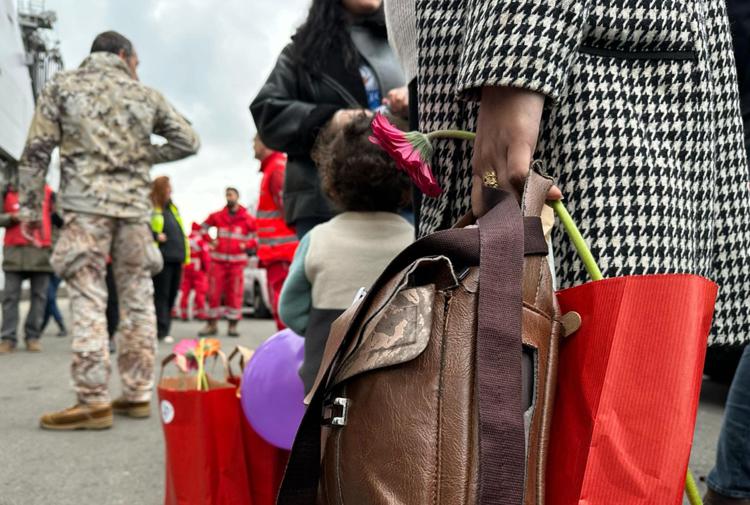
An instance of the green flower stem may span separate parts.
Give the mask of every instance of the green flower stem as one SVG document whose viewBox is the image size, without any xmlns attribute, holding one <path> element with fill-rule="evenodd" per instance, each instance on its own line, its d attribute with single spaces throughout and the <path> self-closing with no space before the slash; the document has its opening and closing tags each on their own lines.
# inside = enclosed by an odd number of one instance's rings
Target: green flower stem
<svg viewBox="0 0 750 505">
<path fill-rule="evenodd" d="M 575 248 L 582 260 L 592 280 L 596 281 L 601 280 L 603 276 L 597 264 L 584 239 L 561 201 L 549 202 L 557 214 L 561 222 L 569 236 Z M 459 130 L 438 130 L 425 134 L 429 140 L 440 139 L 457 139 L 473 141 L 476 137 L 475 133 Z"/>
<path fill-rule="evenodd" d="M 581 258 L 588 273 L 592 280 L 597 281 L 604 278 L 592 254 L 580 232 L 561 200 L 548 202 L 556 213 L 572 242 L 576 250 Z"/>
<path fill-rule="evenodd" d="M 461 130 L 438 130 L 433 132 L 427 133 L 426 135 L 429 140 L 440 139 L 456 139 L 472 141 L 476 138 L 476 134 L 474 133 Z"/>
<path fill-rule="evenodd" d="M 202 337 L 199 341 L 197 353 L 198 371 L 196 379 L 196 384 L 198 392 L 199 391 L 203 390 L 203 383 L 205 366 L 204 359 L 204 340 Z"/>
<path fill-rule="evenodd" d="M 685 487 L 688 500 L 691 505 L 702 505 L 703 503 L 697 486 L 691 472 L 688 470 L 687 474 Z"/>
</svg>

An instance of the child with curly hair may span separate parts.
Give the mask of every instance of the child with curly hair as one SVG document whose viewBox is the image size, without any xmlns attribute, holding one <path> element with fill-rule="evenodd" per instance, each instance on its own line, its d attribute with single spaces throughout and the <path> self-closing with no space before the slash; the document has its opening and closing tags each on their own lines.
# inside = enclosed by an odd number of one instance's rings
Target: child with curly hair
<svg viewBox="0 0 750 505">
<path fill-rule="evenodd" d="M 300 372 L 307 393 L 311 390 L 322 358 L 331 324 L 349 306 L 360 289 L 371 285 L 394 257 L 414 240 L 414 228 L 399 212 L 409 200 L 410 182 L 385 152 L 367 140 L 371 133 L 371 118 L 362 115 L 339 131 L 320 138 L 315 157 L 319 168 L 324 191 L 341 212 L 328 222 L 315 227 L 301 240 L 282 291 L 279 306 L 280 317 L 288 327 L 305 338 L 305 356 Z"/>
</svg>

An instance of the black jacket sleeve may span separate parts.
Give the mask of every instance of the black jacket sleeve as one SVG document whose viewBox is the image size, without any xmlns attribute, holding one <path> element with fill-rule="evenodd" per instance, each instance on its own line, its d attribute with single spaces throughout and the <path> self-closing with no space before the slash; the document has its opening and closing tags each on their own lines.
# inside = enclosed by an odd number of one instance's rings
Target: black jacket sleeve
<svg viewBox="0 0 750 505">
<path fill-rule="evenodd" d="M 273 70 L 250 107 L 259 135 L 265 144 L 272 149 L 285 152 L 291 156 L 300 155 L 308 155 L 320 130 L 341 107 L 335 104 L 325 103 L 315 103 L 301 92 L 303 84 L 300 80 L 306 76 L 293 59 L 291 53 L 291 47 L 287 46 L 281 53 Z"/>
</svg>

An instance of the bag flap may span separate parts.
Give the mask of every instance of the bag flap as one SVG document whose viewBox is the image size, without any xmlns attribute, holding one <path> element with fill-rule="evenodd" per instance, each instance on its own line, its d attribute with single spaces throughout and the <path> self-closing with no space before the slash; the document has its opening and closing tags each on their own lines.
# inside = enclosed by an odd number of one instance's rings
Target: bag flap
<svg viewBox="0 0 750 505">
<path fill-rule="evenodd" d="M 376 283 L 376 289 L 361 297 L 332 324 L 321 365 L 312 390 L 305 399 L 305 403 L 309 404 L 315 391 L 319 388 L 326 388 L 330 384 L 329 377 L 333 377 L 358 349 L 368 328 L 376 326 L 379 319 L 385 315 L 385 310 L 396 296 L 409 285 L 411 279 L 418 275 L 431 277 L 437 289 L 458 283 L 451 261 L 444 256 L 418 258 L 383 284 Z M 333 368 L 329 375 L 328 370 L 332 364 Z M 428 285 L 425 281 L 419 284 Z"/>
<path fill-rule="evenodd" d="M 427 348 L 432 330 L 432 317 L 435 294 L 435 285 L 427 285 L 402 290 L 363 327 L 360 343 L 335 372 L 329 387 L 334 386 L 361 373 L 404 363 L 415 359 Z"/>
</svg>

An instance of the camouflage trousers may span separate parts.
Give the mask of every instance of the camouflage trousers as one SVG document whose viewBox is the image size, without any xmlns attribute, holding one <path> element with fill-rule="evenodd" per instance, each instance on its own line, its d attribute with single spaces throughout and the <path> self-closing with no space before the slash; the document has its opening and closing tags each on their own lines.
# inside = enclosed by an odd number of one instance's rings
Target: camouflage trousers
<svg viewBox="0 0 750 505">
<path fill-rule="evenodd" d="M 105 313 L 107 302 L 106 272 L 107 258 L 111 257 L 120 308 L 120 319 L 115 338 L 118 351 L 117 358 L 124 397 L 131 401 L 146 401 L 150 399 L 154 383 L 154 366 L 156 347 L 156 324 L 152 280 L 148 269 L 147 247 L 153 247 L 153 239 L 148 224 L 143 220 L 128 220 L 82 213 L 66 212 L 64 228 L 51 258 L 51 263 L 57 274 L 66 281 L 71 299 L 73 350 L 72 379 L 79 401 L 83 403 L 110 402 L 108 384 L 111 371 L 106 317 Z"/>
</svg>

